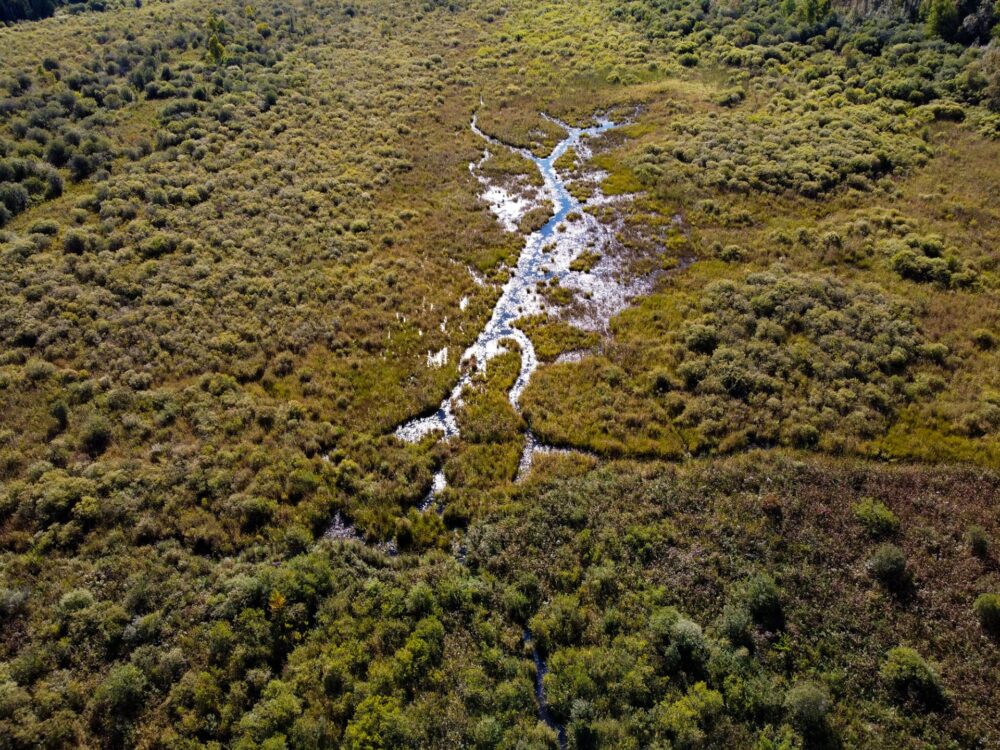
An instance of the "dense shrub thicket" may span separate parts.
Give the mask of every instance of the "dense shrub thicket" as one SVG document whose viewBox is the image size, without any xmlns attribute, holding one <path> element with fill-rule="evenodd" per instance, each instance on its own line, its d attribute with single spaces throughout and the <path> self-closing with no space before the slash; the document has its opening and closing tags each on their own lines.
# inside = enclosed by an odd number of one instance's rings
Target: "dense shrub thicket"
<svg viewBox="0 0 1000 750">
<path fill-rule="evenodd" d="M 721 281 L 709 286 L 700 305 L 701 315 L 688 320 L 675 336 L 679 344 L 673 370 L 680 391 L 690 395 L 678 420 L 686 428 L 697 429 L 702 442 L 711 445 L 715 438 L 737 436 L 739 443 L 813 446 L 823 440 L 869 437 L 883 431 L 896 406 L 906 399 L 907 367 L 936 351 L 925 346 L 904 309 L 889 302 L 875 290 L 842 285 L 831 279 L 783 274 L 779 271 L 748 276 L 744 282 Z M 660 386 L 669 390 L 673 381 Z"/>
<path fill-rule="evenodd" d="M 681 314 L 676 298 L 650 299 L 645 310 L 628 316 L 620 326 L 620 336 L 631 338 L 641 331 L 663 333 L 657 344 L 641 354 L 627 373 L 610 365 L 601 368 L 578 365 L 543 370 L 525 393 L 526 414 L 532 426 L 548 439 L 610 453 L 639 449 L 639 443 L 604 444 L 591 430 L 595 415 L 604 434 L 618 434 L 623 421 L 626 431 L 657 430 L 659 434 L 677 434 L 690 451 L 728 451 L 752 445 L 851 450 L 886 431 L 899 407 L 921 396 L 922 390 L 914 385 L 916 367 L 935 367 L 949 355 L 946 347 L 926 342 L 915 327 L 907 307 L 884 297 L 877 288 L 845 284 L 831 277 L 788 272 L 778 267 L 737 280 L 718 281 L 704 287 L 697 301 Z M 588 412 L 583 399 L 579 423 L 573 421 L 578 411 L 560 405 L 577 399 L 600 398 L 606 381 L 616 384 L 629 411 Z M 653 409 L 639 415 L 638 399 L 653 403 Z"/>
</svg>

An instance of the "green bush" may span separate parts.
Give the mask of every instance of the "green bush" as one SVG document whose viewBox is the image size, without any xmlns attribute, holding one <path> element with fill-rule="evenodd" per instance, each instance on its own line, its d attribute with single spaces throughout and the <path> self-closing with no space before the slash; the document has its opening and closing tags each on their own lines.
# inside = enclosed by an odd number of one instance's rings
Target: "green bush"
<svg viewBox="0 0 1000 750">
<path fill-rule="evenodd" d="M 93 415 L 83 426 L 81 433 L 81 444 L 84 450 L 92 455 L 97 455 L 105 451 L 111 440 L 111 428 L 107 419 L 100 415 Z"/>
<path fill-rule="evenodd" d="M 882 502 L 869 498 L 865 498 L 860 502 L 851 507 L 855 516 L 864 527 L 868 534 L 877 537 L 887 536 L 899 530 L 899 518 Z"/>
<path fill-rule="evenodd" d="M 752 635 L 753 619 L 746 606 L 727 604 L 723 610 L 719 625 L 719 629 L 722 635 L 726 637 L 734 647 L 739 646 L 750 647 L 753 643 Z"/>
<path fill-rule="evenodd" d="M 766 575 L 758 575 L 751 579 L 747 587 L 746 598 L 749 612 L 757 624 L 770 630 L 778 630 L 784 626 L 784 612 L 781 597 L 781 591 L 773 579 Z"/>
<path fill-rule="evenodd" d="M 993 635 L 1000 635 L 1000 595 L 991 593 L 985 593 L 978 596 L 974 603 L 974 610 L 984 630 Z"/>
<path fill-rule="evenodd" d="M 934 708 L 944 703 L 945 695 L 943 686 L 937 673 L 917 651 L 907 647 L 897 647 L 890 650 L 880 672 L 882 678 L 897 698 L 919 704 L 927 708 Z"/>
<path fill-rule="evenodd" d="M 100 721 L 110 720 L 115 721 L 136 714 L 142 706 L 147 683 L 141 671 L 134 664 L 125 664 L 112 667 L 94 695 L 94 702 Z M 102 712 L 109 712 L 106 716 Z"/>
<path fill-rule="evenodd" d="M 828 692 L 822 687 L 813 682 L 799 682 L 792 687 L 786 695 L 784 705 L 789 721 L 800 730 L 805 733 L 817 733 L 825 727 L 827 713 L 830 709 L 830 698 Z"/>
<path fill-rule="evenodd" d="M 881 544 L 865 564 L 871 575 L 888 588 L 895 591 L 903 589 L 909 581 L 909 573 L 905 554 L 901 548 L 892 544 Z"/>
<path fill-rule="evenodd" d="M 988 556 L 990 547 L 989 536 L 985 529 L 978 525 L 974 525 L 969 527 L 966 533 L 966 540 L 972 553 L 979 557 L 984 557 Z"/>
<path fill-rule="evenodd" d="M 684 748 L 700 747 L 706 742 L 706 734 L 723 710 L 724 705 L 721 693 L 707 687 L 704 682 L 698 682 L 681 698 L 669 704 L 662 704 L 657 707 L 657 722 L 659 729 L 672 739 L 675 747 Z"/>
</svg>

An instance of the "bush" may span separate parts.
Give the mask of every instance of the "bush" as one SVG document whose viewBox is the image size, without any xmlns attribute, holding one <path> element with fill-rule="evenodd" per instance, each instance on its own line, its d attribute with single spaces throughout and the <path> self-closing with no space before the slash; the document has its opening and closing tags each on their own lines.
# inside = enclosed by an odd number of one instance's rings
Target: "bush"
<svg viewBox="0 0 1000 750">
<path fill-rule="evenodd" d="M 824 728 L 827 714 L 830 708 L 830 697 L 825 689 L 813 682 L 801 682 L 793 686 L 786 695 L 784 706 L 790 722 L 805 733 L 816 733 Z"/>
<path fill-rule="evenodd" d="M 780 590 L 772 578 L 766 575 L 755 576 L 750 582 L 747 591 L 747 604 L 750 613 L 756 623 L 770 630 L 778 630 L 784 626 L 784 616 Z"/>
<path fill-rule="evenodd" d="M 9 211 L 11 215 L 16 215 L 24 210 L 28 207 L 30 200 L 30 196 L 27 190 L 22 185 L 14 183 L 0 183 L 0 203 Z"/>
<path fill-rule="evenodd" d="M 141 708 L 146 684 L 145 678 L 140 670 L 132 664 L 126 664 L 113 667 L 96 692 L 94 698 L 99 713 L 107 712 L 114 715 L 116 719 L 122 716 L 134 715 Z"/>
<path fill-rule="evenodd" d="M 1000 636 L 1000 594 L 984 593 L 976 598 L 973 608 L 984 630 L 995 636 Z"/>
<path fill-rule="evenodd" d="M 749 648 L 753 644 L 752 635 L 753 620 L 748 610 L 742 606 L 725 605 L 719 626 L 720 633 L 725 636 L 734 647 L 744 646 Z"/>
<path fill-rule="evenodd" d="M 880 672 L 882 678 L 897 698 L 917 703 L 928 708 L 936 707 L 943 703 L 945 696 L 942 684 L 935 670 L 913 649 L 906 647 L 897 647 L 890 650 Z"/>
<path fill-rule="evenodd" d="M 977 329 L 972 332 L 972 339 L 974 344 L 981 350 L 991 350 L 996 344 L 996 336 L 994 332 L 988 329 Z"/>
<path fill-rule="evenodd" d="M 877 537 L 887 536 L 896 532 L 899 527 L 899 521 L 897 517 L 884 503 L 866 497 L 860 502 L 855 504 L 852 508 L 855 516 L 870 535 Z"/>
<path fill-rule="evenodd" d="M 81 436 L 81 444 L 84 450 L 93 456 L 104 452 L 109 444 L 111 437 L 111 430 L 110 426 L 105 418 L 99 415 L 95 415 L 86 422 L 83 428 Z"/>
<path fill-rule="evenodd" d="M 974 525 L 969 527 L 966 534 L 966 538 L 972 553 L 979 557 L 986 557 L 989 553 L 989 538 L 987 532 L 980 526 Z"/>
<path fill-rule="evenodd" d="M 661 704 L 657 709 L 658 723 L 662 731 L 672 738 L 678 747 L 699 747 L 706 739 L 705 730 L 711 727 L 724 708 L 722 696 L 716 691 L 708 688 L 704 682 L 698 682 L 681 698 L 669 704 Z"/>
<path fill-rule="evenodd" d="M 63 241 L 63 248 L 65 253 L 78 255 L 85 252 L 90 246 L 90 237 L 86 232 L 79 230 L 68 230 L 64 236 Z"/>
<path fill-rule="evenodd" d="M 878 547 L 867 563 L 867 568 L 872 575 L 885 586 L 893 590 L 899 590 L 905 587 L 909 580 L 906 557 L 902 549 L 892 544 L 883 544 Z"/>
</svg>

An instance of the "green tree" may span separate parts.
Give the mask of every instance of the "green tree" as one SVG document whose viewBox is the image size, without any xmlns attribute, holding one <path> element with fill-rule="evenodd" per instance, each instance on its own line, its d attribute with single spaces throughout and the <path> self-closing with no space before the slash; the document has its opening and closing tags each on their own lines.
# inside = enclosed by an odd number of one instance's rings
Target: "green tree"
<svg viewBox="0 0 1000 750">
<path fill-rule="evenodd" d="M 207 45 L 208 56 L 217 64 L 221 63 L 225 54 L 225 47 L 221 42 L 217 34 L 213 33 L 209 39 Z"/>
<path fill-rule="evenodd" d="M 402 746 L 405 738 L 403 727 L 403 716 L 400 703 L 395 697 L 377 696 L 367 697 L 359 704 L 354 716 L 345 730 L 343 746 L 345 750 L 383 750 Z"/>
<path fill-rule="evenodd" d="M 959 14 L 954 0 L 928 0 L 926 8 L 926 31 L 929 36 L 937 36 L 947 40 L 952 40 L 958 28 Z"/>
</svg>

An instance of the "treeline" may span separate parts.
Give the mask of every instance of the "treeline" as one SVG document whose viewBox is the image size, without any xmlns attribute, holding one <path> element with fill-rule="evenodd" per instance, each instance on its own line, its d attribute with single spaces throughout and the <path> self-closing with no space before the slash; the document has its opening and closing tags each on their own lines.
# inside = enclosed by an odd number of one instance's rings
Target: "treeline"
<svg viewBox="0 0 1000 750">
<path fill-rule="evenodd" d="M 85 9 L 103 11 L 108 4 L 103 0 L 51 0 L 0 0 L 0 23 L 14 23 L 26 20 L 38 20 L 52 16 L 60 6 L 70 6 L 73 11 L 77 11 Z M 142 0 L 134 0 L 137 7 Z"/>
<path fill-rule="evenodd" d="M 929 30 L 943 38 L 968 44 L 989 42 L 994 28 L 1000 18 L 995 2 L 991 0 L 924 0 L 920 2 L 913 0 L 891 0 L 887 2 L 880 0 L 848 0 L 832 3 L 835 9 L 860 17 L 877 16 L 889 17 L 901 15 L 911 20 L 926 20 Z"/>
<path fill-rule="evenodd" d="M 56 6 L 55 0 L 0 0 L 0 22 L 9 23 L 24 20 L 35 20 L 48 17 L 54 13 Z"/>
</svg>

